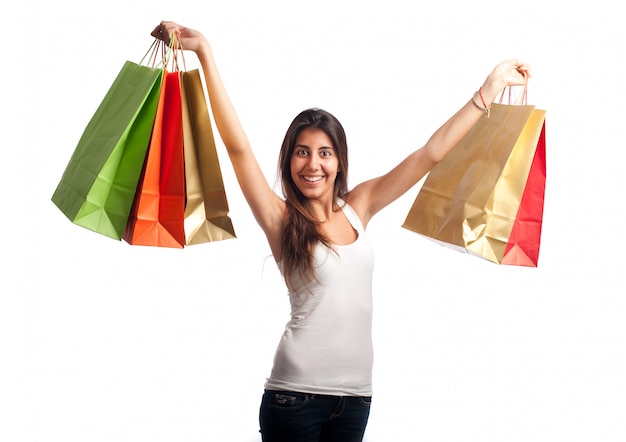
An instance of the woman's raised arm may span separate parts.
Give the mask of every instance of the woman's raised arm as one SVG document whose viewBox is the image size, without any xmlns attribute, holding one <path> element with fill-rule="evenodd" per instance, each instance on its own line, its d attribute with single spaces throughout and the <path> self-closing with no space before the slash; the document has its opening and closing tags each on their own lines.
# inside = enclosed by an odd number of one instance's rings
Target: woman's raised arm
<svg viewBox="0 0 626 442">
<path fill-rule="evenodd" d="M 524 83 L 530 75 L 530 65 L 517 60 L 509 60 L 498 64 L 488 76 L 481 88 L 473 95 L 471 99 L 433 134 L 424 146 L 413 152 L 397 166 L 385 175 L 365 182 L 355 187 L 348 197 L 350 203 L 360 215 L 366 225 L 373 215 L 405 193 L 427 174 L 437 163 L 443 159 L 470 130 L 487 111 L 489 107 L 498 94 L 507 86 L 520 85 Z"/>
</svg>

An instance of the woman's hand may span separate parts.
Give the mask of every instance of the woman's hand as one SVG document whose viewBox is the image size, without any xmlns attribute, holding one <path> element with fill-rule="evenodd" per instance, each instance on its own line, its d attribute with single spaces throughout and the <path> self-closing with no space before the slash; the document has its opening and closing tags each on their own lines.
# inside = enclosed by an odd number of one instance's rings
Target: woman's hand
<svg viewBox="0 0 626 442">
<path fill-rule="evenodd" d="M 177 23 L 169 21 L 162 21 L 151 33 L 152 36 L 163 41 L 168 45 L 173 34 L 175 34 L 183 50 L 190 50 L 197 53 L 204 45 L 208 45 L 206 38 L 198 31 L 177 24 Z"/>
<path fill-rule="evenodd" d="M 485 100 L 487 107 L 491 103 L 500 92 L 506 87 L 510 86 L 523 85 L 531 75 L 530 69 L 530 65 L 519 60 L 512 59 L 503 62 L 497 65 L 487 78 L 481 89 L 482 96 Z"/>
</svg>

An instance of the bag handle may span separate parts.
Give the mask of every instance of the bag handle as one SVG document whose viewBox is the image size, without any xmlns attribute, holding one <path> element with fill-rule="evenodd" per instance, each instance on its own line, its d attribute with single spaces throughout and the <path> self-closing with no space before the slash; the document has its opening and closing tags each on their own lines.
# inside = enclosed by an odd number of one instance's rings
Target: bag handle
<svg viewBox="0 0 626 442">
<path fill-rule="evenodd" d="M 186 62 L 184 56 L 184 51 L 182 46 L 182 42 L 178 39 L 175 33 L 171 36 L 169 48 L 172 53 L 171 61 L 172 65 L 172 72 L 176 72 L 181 70 L 179 63 L 178 57 L 180 53 L 182 61 L 182 70 L 186 72 Z"/>
<path fill-rule="evenodd" d="M 183 48 L 181 42 L 176 38 L 176 34 L 173 34 L 168 45 L 167 45 L 160 39 L 155 39 L 140 62 L 143 66 L 144 63 L 154 69 L 167 69 L 170 64 L 171 66 L 171 71 L 175 72 L 180 70 L 178 59 L 178 55 L 180 54 L 182 59 L 183 70 L 186 70 L 186 65 Z"/>
<path fill-rule="evenodd" d="M 141 60 L 139 64 L 142 65 L 146 65 L 154 69 L 156 68 L 161 69 L 167 66 L 169 54 L 169 48 L 159 39 L 155 39 Z M 160 60 L 159 57 L 159 52 L 160 54 Z"/>
<path fill-rule="evenodd" d="M 500 95 L 498 103 L 503 105 L 503 99 L 506 92 L 508 92 L 508 104 L 519 105 L 527 105 L 527 94 L 528 78 L 528 74 L 524 71 L 524 81 L 523 85 L 519 85 L 522 89 L 520 94 L 518 95 L 515 103 L 512 102 L 513 95 L 513 88 L 516 86 L 508 86 L 504 88 Z"/>
</svg>

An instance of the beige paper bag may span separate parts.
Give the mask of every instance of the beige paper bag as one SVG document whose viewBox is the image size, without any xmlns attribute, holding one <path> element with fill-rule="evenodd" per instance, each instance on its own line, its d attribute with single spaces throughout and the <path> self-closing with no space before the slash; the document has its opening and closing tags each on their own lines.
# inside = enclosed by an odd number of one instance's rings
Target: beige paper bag
<svg viewBox="0 0 626 442">
<path fill-rule="evenodd" d="M 197 70 L 183 72 L 182 80 L 183 122 L 186 190 L 185 227 L 186 245 L 190 245 L 222 240 L 236 237 L 229 213 L 229 209 L 217 153 L 207 104 L 199 72 Z"/>
<path fill-rule="evenodd" d="M 496 263 L 502 263 L 513 227 L 517 217 L 544 124 L 545 112 L 529 105 L 506 105 L 493 103 L 491 107 L 490 117 L 483 117 L 447 156 L 428 175 L 404 223 L 403 227 L 456 250 L 465 251 Z M 541 198 L 535 202 L 540 224 L 543 211 L 543 186 Z"/>
</svg>

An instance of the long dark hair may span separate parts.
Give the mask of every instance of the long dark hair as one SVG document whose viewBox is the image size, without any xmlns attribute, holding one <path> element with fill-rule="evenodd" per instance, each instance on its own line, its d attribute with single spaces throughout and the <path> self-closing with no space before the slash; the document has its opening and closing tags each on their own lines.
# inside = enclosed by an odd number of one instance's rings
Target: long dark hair
<svg viewBox="0 0 626 442">
<path fill-rule="evenodd" d="M 287 219 L 283 231 L 281 246 L 282 258 L 282 266 L 287 285 L 291 289 L 296 275 L 305 283 L 315 279 L 313 256 L 314 247 L 318 242 L 332 249 L 333 245 L 320 227 L 320 223 L 313 214 L 307 198 L 299 190 L 291 177 L 291 160 L 297 139 L 302 130 L 311 128 L 324 131 L 333 143 L 334 151 L 338 158 L 338 173 L 334 185 L 334 205 L 338 199 L 348 193 L 348 158 L 347 141 L 344 129 L 340 122 L 330 113 L 321 109 L 313 108 L 301 112 L 293 121 L 287 131 L 280 151 L 278 167 L 287 210 Z"/>
</svg>

